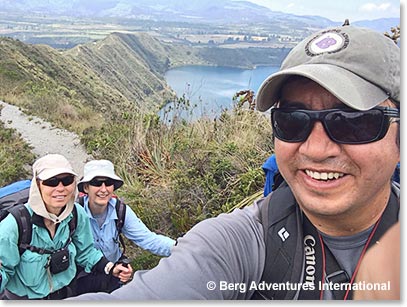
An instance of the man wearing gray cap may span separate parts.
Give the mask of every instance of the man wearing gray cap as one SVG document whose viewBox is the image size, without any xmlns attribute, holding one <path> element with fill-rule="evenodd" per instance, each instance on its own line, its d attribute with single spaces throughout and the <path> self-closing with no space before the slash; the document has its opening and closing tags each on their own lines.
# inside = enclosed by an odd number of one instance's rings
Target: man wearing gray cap
<svg viewBox="0 0 407 307">
<path fill-rule="evenodd" d="M 399 206 L 399 189 L 390 179 L 399 160 L 400 49 L 392 40 L 372 30 L 347 26 L 324 30 L 307 37 L 290 52 L 279 71 L 265 79 L 258 92 L 257 106 L 260 111 L 270 110 L 276 158 L 284 182 L 268 196 L 243 209 L 203 221 L 191 229 L 184 237 L 180 238 L 170 257 L 161 261 L 158 266 L 149 271 L 136 272 L 132 282 L 108 295 L 92 295 L 79 297 L 83 299 L 215 299 L 219 300 L 242 299 L 305 300 L 350 300 L 355 289 L 366 286 L 363 282 L 355 283 L 355 276 L 364 254 L 398 218 Z M 390 284 L 381 284 L 381 291 L 389 291 Z"/>
</svg>

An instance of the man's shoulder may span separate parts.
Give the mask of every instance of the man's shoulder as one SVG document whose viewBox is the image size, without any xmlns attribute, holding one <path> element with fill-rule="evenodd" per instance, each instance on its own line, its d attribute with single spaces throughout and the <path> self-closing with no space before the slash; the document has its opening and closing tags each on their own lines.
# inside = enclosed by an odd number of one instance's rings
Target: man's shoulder
<svg viewBox="0 0 407 307">
<path fill-rule="evenodd" d="M 199 223 L 192 228 L 190 232 L 195 235 L 206 234 L 210 233 L 212 242 L 217 242 L 220 244 L 235 244 L 232 242 L 241 241 L 263 241 L 263 231 L 260 216 L 259 204 L 261 199 L 253 204 L 242 209 L 236 209 L 229 213 L 222 213 L 216 217 L 207 219 Z"/>
<path fill-rule="evenodd" d="M 265 198 L 261 198 L 257 200 L 252 204 L 239 209 L 236 209 L 229 213 L 222 213 L 217 217 L 212 220 L 217 222 L 221 222 L 227 224 L 236 225 L 240 224 L 244 226 L 248 224 L 257 224 L 260 220 L 260 209 L 264 202 Z"/>
</svg>

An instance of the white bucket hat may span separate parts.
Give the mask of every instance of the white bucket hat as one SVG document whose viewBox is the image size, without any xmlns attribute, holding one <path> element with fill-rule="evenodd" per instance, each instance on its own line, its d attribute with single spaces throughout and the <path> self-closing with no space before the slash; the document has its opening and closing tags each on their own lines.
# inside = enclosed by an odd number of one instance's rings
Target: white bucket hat
<svg viewBox="0 0 407 307">
<path fill-rule="evenodd" d="M 106 177 L 115 180 L 114 186 L 114 190 L 118 189 L 123 185 L 123 181 L 120 177 L 115 174 L 114 170 L 114 166 L 111 161 L 107 160 L 92 160 L 94 161 L 87 162 L 84 167 L 84 176 L 78 184 L 78 189 L 80 192 L 84 192 L 83 187 L 84 183 L 87 183 L 96 177 Z"/>
</svg>

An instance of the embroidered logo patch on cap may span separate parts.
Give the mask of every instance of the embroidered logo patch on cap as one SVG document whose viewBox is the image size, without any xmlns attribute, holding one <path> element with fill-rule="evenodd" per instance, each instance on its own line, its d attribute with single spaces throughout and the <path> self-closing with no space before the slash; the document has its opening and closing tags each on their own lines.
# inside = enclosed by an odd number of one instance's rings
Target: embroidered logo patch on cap
<svg viewBox="0 0 407 307">
<path fill-rule="evenodd" d="M 348 46 L 349 40 L 348 35 L 335 29 L 329 30 L 322 33 L 310 40 L 305 47 L 305 50 L 308 56 L 315 56 L 324 53 L 334 53 L 344 49 Z"/>
</svg>

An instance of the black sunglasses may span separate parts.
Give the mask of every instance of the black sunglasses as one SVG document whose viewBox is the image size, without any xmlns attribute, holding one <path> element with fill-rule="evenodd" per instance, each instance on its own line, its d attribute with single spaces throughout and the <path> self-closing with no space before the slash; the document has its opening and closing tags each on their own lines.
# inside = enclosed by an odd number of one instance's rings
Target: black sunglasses
<svg viewBox="0 0 407 307">
<path fill-rule="evenodd" d="M 75 176 L 66 176 L 64 177 L 52 177 L 46 180 L 43 180 L 42 183 L 43 185 L 51 187 L 56 187 L 60 184 L 58 183 L 62 183 L 63 186 L 67 186 L 73 183 L 75 178 L 73 177 Z"/>
<path fill-rule="evenodd" d="M 377 141 L 383 138 L 386 134 L 389 128 L 392 118 L 400 119 L 399 111 L 397 108 L 383 107 L 376 107 L 366 111 L 362 111 L 347 109 L 330 109 L 317 111 L 311 110 L 288 108 L 277 108 L 271 109 L 271 118 L 274 136 L 285 142 L 304 142 L 309 136 L 313 128 L 315 121 L 320 121 L 331 140 L 340 144 L 364 144 Z"/>
<path fill-rule="evenodd" d="M 116 181 L 110 178 L 102 178 L 104 179 L 97 178 L 93 178 L 92 180 L 88 182 L 89 185 L 97 187 L 101 187 L 103 183 L 105 186 L 109 186 L 114 185 L 115 182 Z"/>
</svg>

